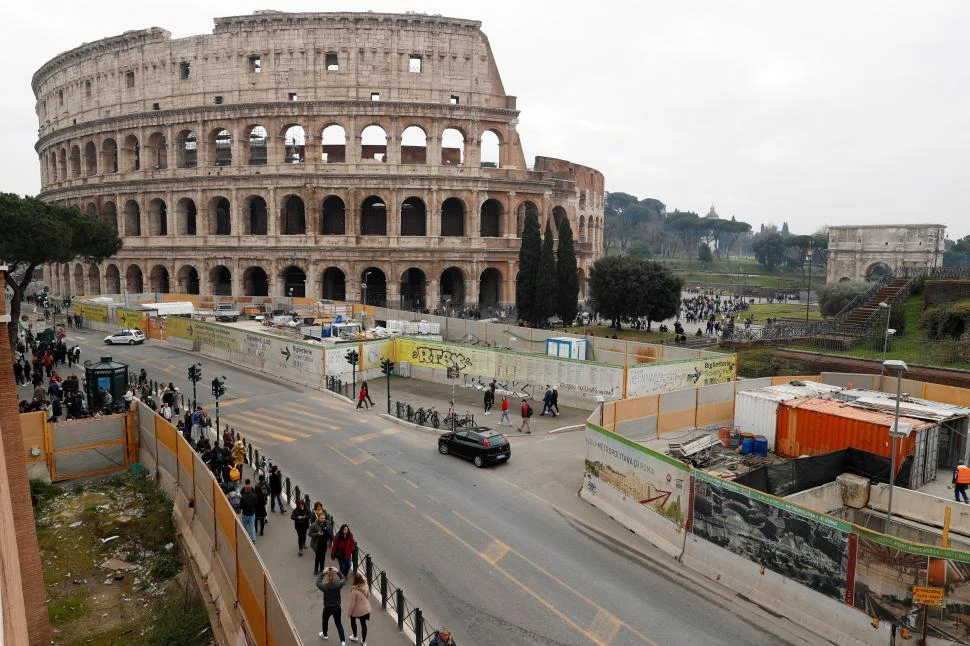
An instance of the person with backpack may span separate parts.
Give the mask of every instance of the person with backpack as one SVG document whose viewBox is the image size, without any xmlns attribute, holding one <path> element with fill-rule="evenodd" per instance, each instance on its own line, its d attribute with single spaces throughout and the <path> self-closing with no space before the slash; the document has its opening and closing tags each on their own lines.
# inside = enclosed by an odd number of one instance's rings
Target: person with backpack
<svg viewBox="0 0 970 646">
<path fill-rule="evenodd" d="M 257 502 L 255 517 L 255 530 L 260 536 L 264 535 L 264 530 L 267 523 L 267 502 L 269 498 L 269 487 L 264 475 L 259 475 L 256 486 Z"/>
<path fill-rule="evenodd" d="M 521 416 L 521 423 L 517 430 L 519 432 L 523 432 L 527 434 L 531 434 L 531 430 L 530 419 L 533 414 L 533 410 L 527 398 L 523 398 L 520 412 Z"/>
<path fill-rule="evenodd" d="M 269 479 L 270 501 L 270 508 L 274 513 L 277 503 L 280 509 L 280 514 L 286 514 L 286 509 L 282 497 L 282 491 L 283 485 L 281 472 L 276 465 L 271 465 Z"/>
</svg>

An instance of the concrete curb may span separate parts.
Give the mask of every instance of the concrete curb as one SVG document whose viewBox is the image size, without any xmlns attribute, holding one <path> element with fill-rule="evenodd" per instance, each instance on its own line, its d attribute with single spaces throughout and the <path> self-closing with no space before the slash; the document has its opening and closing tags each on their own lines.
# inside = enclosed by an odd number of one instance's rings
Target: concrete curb
<svg viewBox="0 0 970 646">
<path fill-rule="evenodd" d="M 585 424 L 578 424 L 576 425 L 566 426 L 553 429 L 546 432 L 546 434 L 553 434 L 557 433 L 568 432 L 578 430 L 585 429 Z"/>
<path fill-rule="evenodd" d="M 386 413 L 377 414 L 381 417 L 403 426 L 429 434 L 431 434 L 439 436 L 450 431 L 447 429 L 436 429 L 432 427 L 421 425 L 419 425 Z"/>
</svg>

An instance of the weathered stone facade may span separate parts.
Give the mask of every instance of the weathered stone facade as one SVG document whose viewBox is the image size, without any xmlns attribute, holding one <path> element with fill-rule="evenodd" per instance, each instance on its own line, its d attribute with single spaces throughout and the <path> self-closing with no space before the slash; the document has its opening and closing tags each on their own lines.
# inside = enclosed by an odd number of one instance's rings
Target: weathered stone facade
<svg viewBox="0 0 970 646">
<path fill-rule="evenodd" d="M 828 243 L 827 282 L 857 281 L 870 280 L 884 274 L 908 267 L 942 267 L 946 226 L 937 224 L 912 224 L 903 225 L 830 226 L 828 230 Z"/>
<path fill-rule="evenodd" d="M 516 97 L 507 95 L 480 22 L 419 14 L 258 12 L 252 15 L 216 19 L 213 34 L 174 40 L 160 28 L 135 31 L 80 46 L 51 59 L 34 76 L 43 200 L 74 205 L 116 224 L 125 246 L 117 256 L 97 265 L 78 262 L 47 268 L 47 281 L 62 295 L 145 291 L 358 299 L 365 283 L 368 303 L 435 308 L 440 304 L 498 306 L 513 302 L 522 220 L 530 208 L 555 228 L 567 217 L 574 231 L 583 293 L 590 265 L 602 251 L 604 180 L 598 170 L 542 156 L 528 169 L 517 131 Z"/>
</svg>

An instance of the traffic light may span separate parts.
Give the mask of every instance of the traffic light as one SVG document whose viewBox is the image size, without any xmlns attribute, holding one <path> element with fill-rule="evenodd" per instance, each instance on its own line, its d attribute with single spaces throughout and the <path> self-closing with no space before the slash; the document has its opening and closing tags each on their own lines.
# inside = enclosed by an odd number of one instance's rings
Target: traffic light
<svg viewBox="0 0 970 646">
<path fill-rule="evenodd" d="M 381 359 L 381 373 L 385 375 L 393 375 L 394 371 L 394 362 L 388 359 Z"/>
<path fill-rule="evenodd" d="M 211 383 L 212 387 L 212 395 L 217 399 L 225 394 L 226 390 L 225 383 L 225 376 L 221 377 L 214 377 Z"/>
<path fill-rule="evenodd" d="M 202 377 L 202 373 L 201 364 L 193 364 L 188 367 L 188 379 L 194 383 L 200 381 Z"/>
<path fill-rule="evenodd" d="M 359 357 L 357 350 L 350 350 L 345 355 L 347 362 L 354 366 L 358 365 L 358 361 Z"/>
</svg>

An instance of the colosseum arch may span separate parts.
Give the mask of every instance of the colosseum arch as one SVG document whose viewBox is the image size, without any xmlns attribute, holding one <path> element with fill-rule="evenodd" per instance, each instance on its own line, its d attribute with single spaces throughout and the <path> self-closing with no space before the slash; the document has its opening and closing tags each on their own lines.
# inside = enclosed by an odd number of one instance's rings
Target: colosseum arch
<svg viewBox="0 0 970 646">
<path fill-rule="evenodd" d="M 489 267 L 481 273 L 479 281 L 479 307 L 495 307 L 499 305 L 502 299 L 502 290 L 503 278 L 502 273 L 498 269 Z"/>
<path fill-rule="evenodd" d="M 553 223 L 554 229 L 554 235 L 557 239 L 563 222 L 567 220 L 568 218 L 566 210 L 561 206 L 555 206 L 552 210 Z"/>
<path fill-rule="evenodd" d="M 125 171 L 138 171 L 141 167 L 141 154 L 139 140 L 134 134 L 130 134 L 125 137 L 122 150 L 123 158 L 122 166 Z"/>
<path fill-rule="evenodd" d="M 330 195 L 323 200 L 321 207 L 321 233 L 324 235 L 345 235 L 346 226 L 345 211 L 345 202 L 338 196 L 334 195 Z"/>
<path fill-rule="evenodd" d="M 147 162 L 155 170 L 168 169 L 168 149 L 166 136 L 160 132 L 155 132 L 150 135 L 148 142 L 148 156 Z"/>
<path fill-rule="evenodd" d="M 416 125 L 412 125 L 405 128 L 402 132 L 400 142 L 401 140 L 400 158 L 402 164 L 427 164 L 427 135 L 425 131 L 422 127 Z"/>
<path fill-rule="evenodd" d="M 495 199 L 488 199 L 483 202 L 480 209 L 480 237 L 501 237 L 502 233 L 502 222 L 504 215 L 504 207 L 501 202 Z"/>
<path fill-rule="evenodd" d="M 101 165 L 103 173 L 112 174 L 118 172 L 118 150 L 116 141 L 112 138 L 106 138 L 102 143 L 102 148 L 101 153 L 102 157 L 102 161 Z"/>
<path fill-rule="evenodd" d="M 361 132 L 361 161 L 372 161 L 387 162 L 387 134 L 385 130 L 382 126 L 375 124 L 371 124 L 363 128 Z"/>
<path fill-rule="evenodd" d="M 287 164 L 303 164 L 306 159 L 305 155 L 306 143 L 306 134 L 304 128 L 297 124 L 289 124 L 282 129 L 283 152 L 283 158 Z"/>
<path fill-rule="evenodd" d="M 58 154 L 58 165 L 59 169 L 58 174 L 60 180 L 65 180 L 68 178 L 67 167 L 67 149 L 62 147 Z"/>
<path fill-rule="evenodd" d="M 321 137 L 321 160 L 325 163 L 346 163 L 346 132 L 343 126 L 339 124 L 329 124 L 322 130 Z"/>
<path fill-rule="evenodd" d="M 85 214 L 92 217 L 98 217 L 98 210 L 96 202 L 88 202 L 84 209 Z"/>
<path fill-rule="evenodd" d="M 291 265 L 282 270 L 280 277 L 283 285 L 283 295 L 287 297 L 306 297 L 306 287 L 307 277 L 305 271 L 301 268 L 295 265 Z"/>
<path fill-rule="evenodd" d="M 94 142 L 90 141 L 85 145 L 85 176 L 94 176 L 98 174 L 97 159 L 98 157 L 97 148 Z"/>
<path fill-rule="evenodd" d="M 181 293 L 192 294 L 196 295 L 200 293 L 200 278 L 197 269 L 191 265 L 183 265 L 178 271 L 176 275 L 177 285 L 177 290 Z"/>
<path fill-rule="evenodd" d="M 426 294 L 427 278 L 425 273 L 420 268 L 412 267 L 403 272 L 400 283 L 400 308 L 403 310 L 418 310 L 427 307 L 427 298 Z"/>
<path fill-rule="evenodd" d="M 104 274 L 105 278 L 105 292 L 109 294 L 122 294 L 119 267 L 112 263 L 106 266 Z"/>
<path fill-rule="evenodd" d="M 386 275 L 383 270 L 377 267 L 371 266 L 362 271 L 360 275 L 360 282 L 362 291 L 361 298 L 362 302 L 369 305 L 382 306 L 386 305 L 387 293 L 387 280 Z"/>
<path fill-rule="evenodd" d="M 385 200 L 378 196 L 372 195 L 363 200 L 361 207 L 360 226 L 360 231 L 361 235 L 378 235 L 383 236 L 387 235 L 387 208 Z"/>
<path fill-rule="evenodd" d="M 149 231 L 149 235 L 156 236 L 164 236 L 168 235 L 168 217 L 167 206 L 164 200 L 160 198 L 153 198 L 148 205 Z"/>
<path fill-rule="evenodd" d="M 494 168 L 501 168 L 501 139 L 499 134 L 496 130 L 490 129 L 486 129 L 482 134 L 480 141 L 480 163 L 481 167 Z"/>
<path fill-rule="evenodd" d="M 152 267 L 149 275 L 150 291 L 157 293 L 170 293 L 170 277 L 168 269 L 164 266 L 159 264 Z"/>
<path fill-rule="evenodd" d="M 344 273 L 339 267 L 329 267 L 322 272 L 321 279 L 321 298 L 329 300 L 346 301 L 346 278 Z"/>
<path fill-rule="evenodd" d="M 136 264 L 132 264 L 127 267 L 125 278 L 125 292 L 133 294 L 139 294 L 144 292 L 144 281 L 142 269 Z"/>
<path fill-rule="evenodd" d="M 466 138 L 464 131 L 456 127 L 451 126 L 442 131 L 441 144 L 441 157 L 440 161 L 441 165 L 459 166 L 464 165 L 465 144 Z"/>
<path fill-rule="evenodd" d="M 279 230 L 281 235 L 305 235 L 307 230 L 306 226 L 305 205 L 303 199 L 297 195 L 284 196 Z"/>
<path fill-rule="evenodd" d="M 118 217 L 116 204 L 112 201 L 106 201 L 102 207 L 100 217 L 103 222 L 112 226 L 117 232 L 118 228 Z"/>
<path fill-rule="evenodd" d="M 269 279 L 266 272 L 262 267 L 256 266 L 251 266 L 244 270 L 243 277 L 243 291 L 246 296 L 269 296 Z"/>
<path fill-rule="evenodd" d="M 442 202 L 440 223 L 441 229 L 440 236 L 464 236 L 466 229 L 465 225 L 466 215 L 466 210 L 464 202 L 460 199 L 456 197 L 449 197 Z"/>
<path fill-rule="evenodd" d="M 81 155 L 79 145 L 73 145 L 70 150 L 70 169 L 72 178 L 76 178 L 81 176 Z"/>
<path fill-rule="evenodd" d="M 228 129 L 220 127 L 213 130 L 210 137 L 211 144 L 210 157 L 213 166 L 231 166 L 233 161 L 232 156 L 232 135 Z"/>
<path fill-rule="evenodd" d="M 267 235 L 268 227 L 268 213 L 267 204 L 264 198 L 259 195 L 251 195 L 244 200 L 243 213 L 244 235 Z"/>
<path fill-rule="evenodd" d="M 529 215 L 533 215 L 539 220 L 541 216 L 541 213 L 536 205 L 530 201 L 524 201 L 517 207 L 516 214 L 516 235 L 521 236 L 523 231 L 525 218 Z"/>
<path fill-rule="evenodd" d="M 195 203 L 191 198 L 183 197 L 176 202 L 176 234 L 193 236 L 197 235 L 197 211 Z"/>
<path fill-rule="evenodd" d="M 446 309 L 450 308 L 455 309 L 460 308 L 464 305 L 465 297 L 465 279 L 464 274 L 460 268 L 452 266 L 442 272 L 439 283 L 440 287 L 440 304 Z"/>
<path fill-rule="evenodd" d="M 579 242 L 586 242 L 587 238 L 586 226 L 585 222 L 586 222 L 584 215 L 580 215 L 579 221 L 578 232 Z"/>
<path fill-rule="evenodd" d="M 198 139 L 196 133 L 189 129 L 186 129 L 179 132 L 176 138 L 176 166 L 179 168 L 196 168 L 198 164 Z"/>
<path fill-rule="evenodd" d="M 232 295 L 232 275 L 230 269 L 223 265 L 216 265 L 208 272 L 208 290 L 210 294 L 222 296 Z"/>
<path fill-rule="evenodd" d="M 56 151 L 51 151 L 49 155 L 47 155 L 48 163 L 48 173 L 49 177 L 47 181 L 54 182 L 58 181 L 57 168 L 57 155 Z"/>
<path fill-rule="evenodd" d="M 585 271 L 581 268 L 577 269 L 577 274 L 579 289 L 579 293 L 578 297 L 580 301 L 584 301 L 586 299 L 587 281 Z"/>
<path fill-rule="evenodd" d="M 96 295 L 101 295 L 101 281 L 99 268 L 96 263 L 90 263 L 88 270 L 87 285 L 89 294 Z"/>
<path fill-rule="evenodd" d="M 207 217 L 208 225 L 207 230 L 210 235 L 226 236 L 231 235 L 231 205 L 228 199 L 223 196 L 214 196 L 208 200 L 207 213 Z"/>
<path fill-rule="evenodd" d="M 128 200 L 125 205 L 124 211 L 125 219 L 125 227 L 124 236 L 141 236 L 141 208 L 137 201 L 133 200 Z"/>
<path fill-rule="evenodd" d="M 71 270 L 69 264 L 63 262 L 59 269 L 60 281 L 61 289 L 64 294 L 74 294 L 71 285 Z"/>
<path fill-rule="evenodd" d="M 268 161 L 268 133 L 265 127 L 261 125 L 252 125 L 247 128 L 245 132 L 245 139 L 248 143 L 248 156 L 247 163 L 250 165 L 266 165 Z"/>
<path fill-rule="evenodd" d="M 425 204 L 420 198 L 412 196 L 405 199 L 401 205 L 400 218 L 400 236 L 427 236 L 427 216 Z"/>
<path fill-rule="evenodd" d="M 87 294 L 85 280 L 84 268 L 82 264 L 79 263 L 74 266 L 74 295 L 83 295 Z"/>
</svg>

